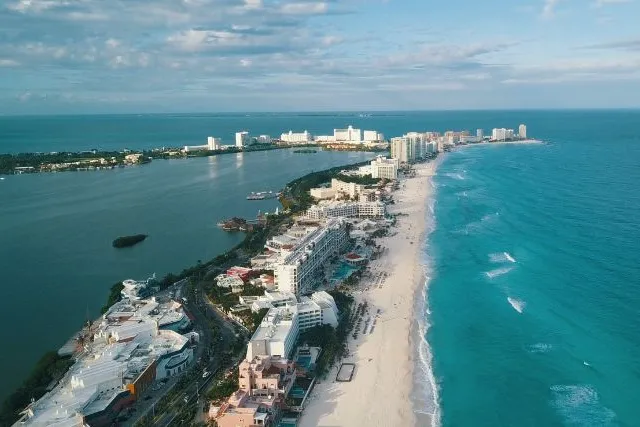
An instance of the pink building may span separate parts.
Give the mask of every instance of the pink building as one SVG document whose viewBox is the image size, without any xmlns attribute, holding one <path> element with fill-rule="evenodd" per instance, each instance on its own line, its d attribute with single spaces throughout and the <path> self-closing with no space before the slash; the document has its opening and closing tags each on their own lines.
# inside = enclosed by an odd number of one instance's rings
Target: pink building
<svg viewBox="0 0 640 427">
<path fill-rule="evenodd" d="M 243 360 L 239 367 L 239 388 L 224 404 L 219 407 L 212 406 L 209 411 L 209 417 L 215 420 L 219 427 L 245 427 L 268 426 L 277 419 L 285 398 L 291 389 L 296 379 L 296 372 L 294 362 L 279 358 L 272 358 L 268 356 L 257 356 L 251 361 Z"/>
<path fill-rule="evenodd" d="M 239 370 L 239 388 L 252 396 L 278 396 L 285 397 L 289 392 L 295 380 L 296 372 L 294 363 L 285 359 L 266 356 L 257 356 L 251 361 L 244 360 L 240 363 Z"/>
<path fill-rule="evenodd" d="M 218 427 L 259 427 L 270 426 L 279 413 L 281 402 L 276 399 L 257 396 L 249 396 L 244 390 L 238 390 L 220 407 L 211 407 L 209 411 L 209 417 L 215 420 Z"/>
<path fill-rule="evenodd" d="M 230 276 L 238 276 L 244 281 L 248 280 L 249 277 L 252 272 L 251 268 L 235 266 L 230 268 L 227 271 L 227 275 Z"/>
</svg>

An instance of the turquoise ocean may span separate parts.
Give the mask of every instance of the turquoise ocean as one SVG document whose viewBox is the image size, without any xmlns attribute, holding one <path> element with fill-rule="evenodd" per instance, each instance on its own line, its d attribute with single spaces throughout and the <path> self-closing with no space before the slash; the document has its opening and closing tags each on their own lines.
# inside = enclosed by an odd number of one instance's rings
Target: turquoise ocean
<svg viewBox="0 0 640 427">
<path fill-rule="evenodd" d="M 411 131 L 512 127 L 526 122 L 530 135 L 545 141 L 538 145 L 467 147 L 446 155 L 433 182 L 436 191 L 429 220 L 433 230 L 424 243 L 425 264 L 428 275 L 427 310 L 415 321 L 430 325 L 425 335 L 431 354 L 442 426 L 640 426 L 640 212 L 640 111 L 614 111 L 493 111 L 358 113 L 164 115 L 21 117 L 0 117 L 0 152 L 141 148 L 205 143 L 207 135 L 220 136 L 228 144 L 237 130 L 276 135 L 289 129 L 324 134 L 348 125 L 381 131 L 389 138 Z M 179 271 L 200 259 L 207 260 L 237 243 L 242 236 L 223 233 L 214 224 L 221 218 L 275 209 L 277 201 L 247 202 L 244 198 L 249 191 L 275 190 L 303 173 L 370 158 L 367 153 L 301 155 L 285 151 L 156 162 L 146 166 L 113 171 L 7 176 L 0 184 L 0 288 L 4 297 L 0 306 L 0 340 L 7 349 L 0 356 L 0 398 L 15 388 L 45 350 L 58 348 L 88 315 L 96 316 L 114 281 Z M 151 234 L 147 241 L 122 253 L 109 246 L 114 236 L 141 232 Z M 417 387 L 415 400 L 428 412 L 433 406 Z M 417 383 L 429 384 L 432 376 L 417 368 Z"/>
<path fill-rule="evenodd" d="M 428 290 L 427 339 L 430 343 L 442 426 L 640 426 L 640 166 L 639 114 L 635 112 L 574 113 L 554 113 L 529 128 L 531 134 L 544 140 L 543 144 L 466 147 L 446 155 L 435 179 L 435 229 L 429 237 L 425 253 L 431 279 Z"/>
</svg>

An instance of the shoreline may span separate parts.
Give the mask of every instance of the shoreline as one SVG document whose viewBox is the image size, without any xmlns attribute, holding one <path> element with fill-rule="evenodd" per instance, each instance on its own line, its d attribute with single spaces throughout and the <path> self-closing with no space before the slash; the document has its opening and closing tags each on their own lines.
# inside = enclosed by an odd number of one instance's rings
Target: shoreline
<svg viewBox="0 0 640 427">
<path fill-rule="evenodd" d="M 350 353 L 341 361 L 357 364 L 352 382 L 336 382 L 335 377 L 340 364 L 332 368 L 326 379 L 317 383 L 299 421 L 299 427 L 346 425 L 387 425 L 391 426 L 434 425 L 438 422 L 437 391 L 434 384 L 429 388 L 433 407 L 431 412 L 418 408 L 415 372 L 419 369 L 426 370 L 433 383 L 429 359 L 422 360 L 419 350 L 428 345 L 422 337 L 426 331 L 423 323 L 429 266 L 424 264 L 425 240 L 434 228 L 432 208 L 435 198 L 435 189 L 431 180 L 445 155 L 441 155 L 435 160 L 413 166 L 417 176 L 403 179 L 398 190 L 394 194 L 395 205 L 389 205 L 390 213 L 399 213 L 396 226 L 390 229 L 391 234 L 377 241 L 386 250 L 382 257 L 373 260 L 354 293 L 355 305 L 367 301 L 370 310 L 364 317 L 369 317 L 373 326 L 360 331 L 356 339 L 350 335 L 347 343 Z"/>
</svg>

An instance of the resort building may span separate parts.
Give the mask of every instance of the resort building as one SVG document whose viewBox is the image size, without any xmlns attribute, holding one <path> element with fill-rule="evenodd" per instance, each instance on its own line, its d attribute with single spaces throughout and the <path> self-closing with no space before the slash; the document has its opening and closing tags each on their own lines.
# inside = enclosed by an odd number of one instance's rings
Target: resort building
<svg viewBox="0 0 640 427">
<path fill-rule="evenodd" d="M 235 135 L 235 144 L 237 148 L 242 148 L 246 146 L 250 145 L 251 139 L 249 133 L 245 131 L 240 131 L 242 132 L 237 132 Z"/>
<path fill-rule="evenodd" d="M 249 427 L 272 426 L 275 419 L 279 417 L 282 400 L 269 397 L 255 396 L 251 396 L 246 392 L 242 390 L 236 390 L 221 407 L 211 406 L 209 410 L 209 418 L 215 420 L 217 427 Z"/>
<path fill-rule="evenodd" d="M 384 136 L 383 134 L 376 131 L 366 130 L 363 133 L 363 141 L 366 143 L 379 143 L 384 141 Z"/>
<path fill-rule="evenodd" d="M 286 358 L 290 355 L 298 336 L 299 331 L 298 314 L 295 306 L 284 306 L 286 307 L 273 308 L 269 310 L 256 330 L 247 346 L 246 360 L 252 360 L 257 356 L 277 356 L 282 358 Z"/>
<path fill-rule="evenodd" d="M 496 141 L 503 141 L 510 140 L 514 139 L 515 135 L 514 130 L 512 129 L 498 128 L 494 128 L 492 131 L 492 136 L 491 140 Z M 525 129 L 525 135 L 526 133 L 526 127 Z"/>
<path fill-rule="evenodd" d="M 391 157 L 398 160 L 401 163 L 412 163 L 416 161 L 422 160 L 438 152 L 438 147 L 436 141 L 432 140 L 431 132 L 423 133 L 412 132 L 400 137 L 396 137 L 391 139 Z M 454 136 L 450 135 L 444 138 L 454 138 Z"/>
<path fill-rule="evenodd" d="M 370 168 L 372 178 L 378 178 L 382 179 L 393 180 L 397 179 L 397 176 L 399 164 L 399 159 L 388 159 L 384 157 L 378 156 L 375 160 L 371 161 Z"/>
<path fill-rule="evenodd" d="M 309 290 L 317 280 L 325 261 L 332 256 L 338 254 L 347 241 L 346 222 L 340 218 L 332 218 L 323 226 L 318 228 L 301 239 L 291 253 L 286 254 L 274 270 L 275 279 L 278 290 L 293 293 L 298 295 Z"/>
<path fill-rule="evenodd" d="M 385 204 L 381 202 L 337 202 L 326 202 L 322 204 L 314 205 L 305 212 L 305 217 L 312 220 L 322 220 L 328 218 L 348 217 L 369 218 L 381 218 L 385 216 L 386 210 Z"/>
<path fill-rule="evenodd" d="M 482 129 L 477 129 L 476 134 L 476 138 L 477 136 L 478 141 L 482 141 L 484 138 L 484 130 Z"/>
<path fill-rule="evenodd" d="M 262 309 L 278 308 L 287 306 L 291 308 L 295 307 L 297 311 L 299 320 L 299 329 L 303 330 L 324 324 L 328 324 L 334 327 L 338 325 L 338 309 L 332 296 L 325 291 L 315 292 L 309 296 L 301 296 L 298 300 L 294 294 L 289 292 L 265 292 L 265 295 L 258 298 L 251 303 L 251 310 L 256 313 Z"/>
<path fill-rule="evenodd" d="M 111 307 L 101 322 L 97 322 L 76 338 L 76 361 L 55 388 L 27 407 L 17 425 L 34 426 L 97 427 L 113 425 L 115 419 L 120 411 L 133 403 L 156 380 L 182 373 L 193 361 L 193 344 L 197 339 L 197 334 L 182 335 L 172 330 L 184 315 L 179 304 L 172 302 L 161 304 L 152 299 L 139 301 L 124 300 Z"/>
<path fill-rule="evenodd" d="M 221 147 L 221 140 L 220 138 L 216 138 L 210 135 L 207 139 L 207 148 L 212 151 L 215 150 L 219 150 Z"/>
<path fill-rule="evenodd" d="M 287 133 L 281 134 L 280 140 L 283 142 L 293 144 L 308 144 L 312 142 L 313 138 L 311 134 L 307 131 L 299 133 L 295 133 L 291 130 Z"/>
<path fill-rule="evenodd" d="M 268 135 L 261 135 L 256 138 L 256 143 L 261 144 L 271 144 L 272 142 L 272 138 Z"/>
<path fill-rule="evenodd" d="M 518 137 L 522 139 L 526 139 L 527 137 L 527 126 L 524 124 L 520 124 L 518 130 Z"/>
<path fill-rule="evenodd" d="M 274 397 L 286 397 L 291 389 L 294 383 L 296 375 L 295 363 L 287 359 L 276 357 L 263 356 L 255 356 L 252 360 L 243 360 L 239 366 L 239 389 L 251 396 Z"/>
<path fill-rule="evenodd" d="M 130 279 L 127 279 L 122 282 L 123 288 L 121 291 L 121 297 L 125 299 L 140 300 L 146 298 L 152 294 L 156 289 L 153 288 L 152 283 L 153 279 L 148 279 L 145 281 L 138 281 Z"/>
<path fill-rule="evenodd" d="M 334 129 L 334 138 L 336 143 L 358 143 L 358 144 L 362 142 L 362 134 L 360 129 L 354 129 L 350 124 L 347 129 Z"/>
<path fill-rule="evenodd" d="M 221 288 L 230 289 L 234 293 L 240 293 L 244 288 L 244 281 L 240 277 L 233 275 L 222 274 L 216 277 L 216 285 Z"/>
</svg>

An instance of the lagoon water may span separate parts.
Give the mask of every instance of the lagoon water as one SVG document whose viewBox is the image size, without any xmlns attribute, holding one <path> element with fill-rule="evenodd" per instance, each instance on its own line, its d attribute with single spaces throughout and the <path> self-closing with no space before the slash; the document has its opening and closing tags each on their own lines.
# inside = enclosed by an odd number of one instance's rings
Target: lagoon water
<svg viewBox="0 0 640 427">
<path fill-rule="evenodd" d="M 636 401 L 640 393 L 640 268 L 637 261 L 640 251 L 640 111 L 485 111 L 470 112 L 282 114 L 0 117 L 0 152 L 141 148 L 203 143 L 208 135 L 220 136 L 229 144 L 236 130 L 276 135 L 289 129 L 324 134 L 348 125 L 381 131 L 388 137 L 411 131 L 513 127 L 526 122 L 530 135 L 547 141 L 542 145 L 469 147 L 447 155 L 436 176 L 435 230 L 425 242 L 430 273 L 428 329 L 443 426 L 639 426 L 640 414 Z M 277 201 L 248 202 L 243 199 L 249 191 L 276 190 L 290 180 L 309 171 L 357 161 L 371 155 L 356 153 L 293 154 L 287 150 L 187 160 L 157 161 L 148 166 L 111 171 L 9 176 L 0 183 L 0 262 L 2 299 L 0 339 L 11 350 L 0 353 L 0 398 L 16 386 L 44 350 L 58 348 L 89 314 L 95 317 L 112 283 L 125 278 L 143 278 L 152 273 L 176 272 L 200 259 L 207 260 L 237 243 L 242 236 L 220 232 L 215 225 L 219 219 L 233 215 L 253 216 L 258 209 L 274 210 Z M 109 246 L 115 236 L 136 233 L 150 234 L 146 242 L 119 252 Z"/>
<path fill-rule="evenodd" d="M 428 301 L 430 309 L 428 340 L 432 347 L 435 377 L 438 384 L 443 426 L 640 426 L 640 263 L 640 139 L 637 125 L 640 121 L 639 112 L 592 112 L 580 114 L 558 113 L 530 130 L 547 142 L 541 145 L 483 146 L 468 147 L 447 155 L 437 175 L 436 227 L 429 239 L 431 274 Z"/>
<path fill-rule="evenodd" d="M 371 153 L 319 152 L 315 154 L 297 154 L 288 149 L 183 160 L 157 160 L 148 165 L 107 171 L 48 173 L 5 177 L 0 183 L 0 285 L 3 296 L 0 300 L 1 323 L 0 342 L 4 343 L 0 358 L 0 398 L 17 386 L 45 351 L 59 348 L 70 335 L 81 326 L 87 316 L 97 317 L 112 284 L 127 278 L 144 279 L 154 273 L 160 277 L 169 272 L 177 273 L 201 260 L 208 260 L 241 242 L 243 233 L 227 233 L 215 226 L 219 220 L 233 216 L 255 217 L 259 210 L 273 212 L 279 204 L 278 200 L 248 201 L 244 198 L 252 191 L 279 190 L 289 181 L 312 171 L 361 161 L 371 157 Z M 115 237 L 139 233 L 149 234 L 149 239 L 131 248 L 115 249 L 110 245 Z"/>
</svg>

